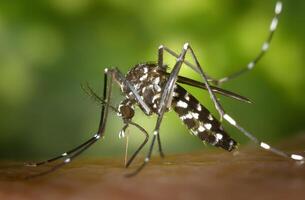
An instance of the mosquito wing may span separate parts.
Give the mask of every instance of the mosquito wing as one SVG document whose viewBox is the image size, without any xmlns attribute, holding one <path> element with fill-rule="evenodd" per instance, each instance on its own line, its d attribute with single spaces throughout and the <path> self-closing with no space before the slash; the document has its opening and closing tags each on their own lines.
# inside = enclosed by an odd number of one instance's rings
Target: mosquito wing
<svg viewBox="0 0 305 200">
<path fill-rule="evenodd" d="M 213 92 L 220 94 L 227 97 L 233 98 L 233 99 L 248 103 L 252 103 L 253 102 L 249 99 L 233 92 L 222 89 L 218 87 L 212 86 L 210 86 Z M 207 90 L 207 89 L 204 83 L 191 79 L 186 77 L 180 76 L 178 76 L 177 82 L 180 83 L 185 84 L 199 88 Z M 168 75 L 170 74 L 166 72 L 166 75 Z"/>
</svg>

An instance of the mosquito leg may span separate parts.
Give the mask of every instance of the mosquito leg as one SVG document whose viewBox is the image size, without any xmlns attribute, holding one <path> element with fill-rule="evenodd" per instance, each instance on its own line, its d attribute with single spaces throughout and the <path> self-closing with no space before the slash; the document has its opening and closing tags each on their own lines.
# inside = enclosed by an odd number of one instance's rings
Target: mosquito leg
<svg viewBox="0 0 305 200">
<path fill-rule="evenodd" d="M 102 106 L 100 123 L 98 131 L 93 137 L 81 145 L 59 156 L 58 156 L 46 161 L 32 164 L 32 166 L 35 166 L 43 164 L 57 160 L 64 157 L 67 157 L 63 162 L 56 165 L 54 167 L 47 171 L 37 175 L 37 176 L 49 173 L 50 172 L 54 171 L 64 165 L 68 163 L 73 159 L 79 155 L 93 144 L 104 135 L 105 125 L 106 124 L 109 107 L 109 104 L 106 104 Z M 107 69 L 105 69 L 104 79 L 104 83 L 103 96 L 104 102 L 109 102 L 111 97 L 112 85 L 112 81 L 113 77 L 112 74 L 109 83 L 110 87 L 109 88 L 107 87 L 108 83 L 108 79 L 107 78 L 109 74 Z M 73 154 L 72 156 L 70 155 Z"/>
<path fill-rule="evenodd" d="M 163 64 L 163 55 L 164 47 L 162 44 L 158 49 L 158 66 L 163 68 L 164 67 Z M 164 154 L 163 149 L 161 143 L 161 139 L 159 133 L 157 136 L 158 147 L 159 153 L 162 158 L 164 158 Z M 178 58 L 178 55 L 177 56 Z"/>
<path fill-rule="evenodd" d="M 278 1 L 275 6 L 274 15 L 269 28 L 269 34 L 267 38 L 263 44 L 260 51 L 257 55 L 252 61 L 248 63 L 246 67 L 228 76 L 218 79 L 211 79 L 211 80 L 214 84 L 218 85 L 233 79 L 245 73 L 246 72 L 251 71 L 262 58 L 268 50 L 275 31 L 276 31 L 277 25 L 278 25 L 279 15 L 281 14 L 282 10 L 282 2 Z"/>
<path fill-rule="evenodd" d="M 165 157 L 161 143 L 160 133 L 159 135 L 158 133 L 157 138 L 159 152 L 161 157 L 164 158 Z"/>
<path fill-rule="evenodd" d="M 25 163 L 25 165 L 31 167 L 35 167 L 41 165 L 42 165 L 53 162 L 59 159 L 66 157 L 82 148 L 90 143 L 94 140 L 99 138 L 99 136 L 98 135 L 94 135 L 94 136 L 82 144 L 64 153 L 60 155 L 47 160 L 35 163 L 29 162 L 30 163 Z"/>
<path fill-rule="evenodd" d="M 257 139 L 254 135 L 249 132 L 239 125 L 232 117 L 227 114 L 225 114 L 224 117 L 224 119 L 230 123 L 230 124 L 236 128 L 247 137 L 257 144 L 258 145 L 263 149 L 264 149 L 280 156 L 294 160 L 303 162 L 305 161 L 304 157 L 298 154 L 292 154 L 278 149 L 273 147 L 266 143 Z"/>
<path fill-rule="evenodd" d="M 277 27 L 278 23 L 279 17 L 282 11 L 282 4 L 279 0 L 276 4 L 275 9 L 275 14 L 271 22 L 269 30 L 269 34 L 267 38 L 263 44 L 261 50 L 257 56 L 250 62 L 248 64 L 245 68 L 230 75 L 229 76 L 218 79 L 211 78 L 211 77 L 206 74 L 208 81 L 214 84 L 218 85 L 233 79 L 243 74 L 248 71 L 252 70 L 255 66 L 262 58 L 268 50 L 275 31 Z M 163 51 L 167 52 L 171 55 L 177 58 L 178 58 L 178 54 L 172 50 L 162 45 L 159 48 L 159 55 L 162 54 L 163 56 Z M 199 73 L 201 73 L 200 72 L 196 66 L 184 59 L 183 63 L 190 67 L 195 71 Z"/>
<path fill-rule="evenodd" d="M 29 179 L 37 177 L 48 174 L 55 171 L 65 165 L 69 163 L 73 160 L 83 152 L 96 142 L 100 137 L 95 137 L 91 142 L 84 146 L 85 147 L 81 149 L 72 155 L 66 157 L 66 159 L 62 162 L 50 168 L 50 169 L 37 174 L 31 175 L 24 178 Z"/>
<path fill-rule="evenodd" d="M 146 144 L 148 141 L 149 136 L 147 132 L 144 128 L 137 124 L 131 121 L 129 122 L 132 126 L 133 125 L 139 129 L 145 136 L 145 140 L 143 142 L 133 154 L 128 161 L 125 166 L 127 169 L 133 161 L 134 159 Z"/>
</svg>

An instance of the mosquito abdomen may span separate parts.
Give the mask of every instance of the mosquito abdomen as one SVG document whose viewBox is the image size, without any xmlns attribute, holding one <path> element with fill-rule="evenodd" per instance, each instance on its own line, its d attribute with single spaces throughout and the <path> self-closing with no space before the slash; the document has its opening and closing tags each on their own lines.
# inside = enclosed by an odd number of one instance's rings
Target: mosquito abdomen
<svg viewBox="0 0 305 200">
<path fill-rule="evenodd" d="M 210 144 L 215 146 L 220 147 L 228 151 L 232 151 L 236 146 L 236 141 L 229 136 L 224 130 L 219 121 L 214 117 L 212 115 L 195 97 L 190 94 L 181 86 L 177 85 L 174 91 L 172 105 L 173 108 L 183 122 L 191 132 L 194 135 L 198 136 L 202 140 Z"/>
</svg>

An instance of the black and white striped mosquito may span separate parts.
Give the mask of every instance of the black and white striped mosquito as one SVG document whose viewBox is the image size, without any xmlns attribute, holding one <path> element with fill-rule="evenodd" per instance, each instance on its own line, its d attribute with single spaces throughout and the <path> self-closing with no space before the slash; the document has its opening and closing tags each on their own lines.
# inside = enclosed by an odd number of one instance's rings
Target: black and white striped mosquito
<svg viewBox="0 0 305 200">
<path fill-rule="evenodd" d="M 222 125 L 223 119 L 236 128 L 242 133 L 262 148 L 284 157 L 294 160 L 304 162 L 304 157 L 300 155 L 287 153 L 273 147 L 266 143 L 259 140 L 252 134 L 239 125 L 223 108 L 214 94 L 220 94 L 244 102 L 250 102 L 249 99 L 229 91 L 224 90 L 216 86 L 239 76 L 245 72 L 252 70 L 269 48 L 270 42 L 277 27 L 279 16 L 282 10 L 282 2 L 277 2 L 275 8 L 275 13 L 270 25 L 269 34 L 258 55 L 243 69 L 226 77 L 219 79 L 212 78 L 205 73 L 189 43 L 185 43 L 180 54 L 175 53 L 174 51 L 165 46 L 161 45 L 158 50 L 158 63 L 145 63 L 136 65 L 124 76 L 118 68 L 105 69 L 103 97 L 99 97 L 95 92 L 88 87 L 88 92 L 102 104 L 101 117 L 98 131 L 92 138 L 75 148 L 54 158 L 41 162 L 28 164 L 31 166 L 37 166 L 55 161 L 61 159 L 62 161 L 49 170 L 38 175 L 46 174 L 53 171 L 70 162 L 104 136 L 108 113 L 110 108 L 122 118 L 124 125 L 120 133 L 122 137 L 129 126 L 133 126 L 146 136 L 144 141 L 125 164 L 128 168 L 134 159 L 148 141 L 149 135 L 144 128 L 132 120 L 135 113 L 134 106 L 137 105 L 147 116 L 156 114 L 157 118 L 149 150 L 141 166 L 129 175 L 134 175 L 141 171 L 150 160 L 155 143 L 157 143 L 160 155 L 164 157 L 161 144 L 160 131 L 160 126 L 165 113 L 172 109 L 178 114 L 180 118 L 194 136 L 214 146 L 230 151 L 234 150 L 237 144 L 224 129 Z M 218 120 L 192 95 L 185 90 L 180 84 L 185 84 L 207 90 L 214 105 L 220 116 L 220 120 Z M 110 105 L 111 99 L 113 82 L 117 83 L 125 97 L 117 107 Z M 180 70 L 183 64 L 192 69 L 200 75 L 203 82 L 196 81 L 179 75 Z M 171 71 L 167 73 L 167 67 L 163 62 L 163 57 L 164 51 L 176 58 L 176 63 Z M 187 52 L 189 52 L 195 65 L 185 59 Z"/>
</svg>

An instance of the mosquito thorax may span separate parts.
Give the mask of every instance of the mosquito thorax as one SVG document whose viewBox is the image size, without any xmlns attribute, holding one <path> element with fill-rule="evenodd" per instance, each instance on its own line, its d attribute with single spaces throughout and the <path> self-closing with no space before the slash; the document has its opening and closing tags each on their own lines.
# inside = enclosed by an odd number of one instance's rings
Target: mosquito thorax
<svg viewBox="0 0 305 200">
<path fill-rule="evenodd" d="M 127 74 L 126 78 L 138 93 L 143 100 L 147 105 L 152 112 L 145 114 L 150 115 L 157 112 L 157 108 L 160 100 L 162 89 L 165 86 L 167 79 L 165 72 L 166 72 L 166 68 L 160 67 L 155 63 L 143 63 L 135 65 Z M 126 99 L 128 99 L 132 102 L 136 103 L 134 95 L 130 89 L 126 85 L 122 85 L 121 89 L 126 95 Z M 138 106 L 144 111 L 141 105 Z"/>
</svg>

